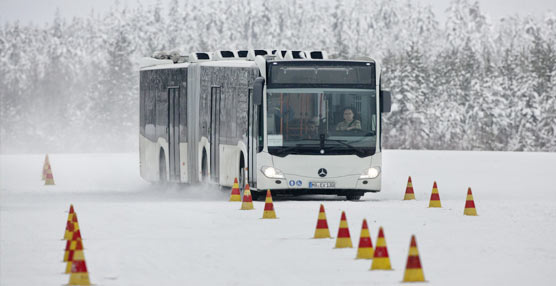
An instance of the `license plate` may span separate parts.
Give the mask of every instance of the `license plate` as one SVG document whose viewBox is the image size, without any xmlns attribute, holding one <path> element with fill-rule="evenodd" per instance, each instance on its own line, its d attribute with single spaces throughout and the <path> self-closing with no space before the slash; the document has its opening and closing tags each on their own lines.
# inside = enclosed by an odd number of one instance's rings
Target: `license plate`
<svg viewBox="0 0 556 286">
<path fill-rule="evenodd" d="M 310 188 L 334 188 L 335 186 L 335 182 L 310 182 Z"/>
</svg>

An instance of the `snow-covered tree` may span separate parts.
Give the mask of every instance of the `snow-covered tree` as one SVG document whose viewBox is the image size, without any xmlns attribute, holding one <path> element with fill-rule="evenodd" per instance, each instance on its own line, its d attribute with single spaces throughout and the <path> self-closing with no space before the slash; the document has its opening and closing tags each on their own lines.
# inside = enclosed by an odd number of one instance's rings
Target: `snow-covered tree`
<svg viewBox="0 0 556 286">
<path fill-rule="evenodd" d="M 269 1 L 249 0 L 234 1 L 214 0 L 160 0 L 153 4 L 144 5 L 139 2 L 131 9 L 116 3 L 110 12 L 66 19 L 55 13 L 51 22 L 41 26 L 7 22 L 0 27 L 0 152 L 69 150 L 74 151 L 97 151 L 113 149 L 114 145 L 130 151 L 136 146 L 138 92 L 138 59 L 162 50 L 178 50 L 184 53 L 222 49 L 266 48 L 275 49 L 324 49 L 333 57 L 373 56 L 383 67 L 382 86 L 393 91 L 394 103 L 392 112 L 384 117 L 384 141 L 387 148 L 510 150 L 556 151 L 556 15 L 548 12 L 543 19 L 513 16 L 492 23 L 475 0 L 451 0 L 445 23 L 439 23 L 431 8 L 414 1 L 400 0 Z M 66 142 L 77 142 L 69 147 Z"/>
</svg>

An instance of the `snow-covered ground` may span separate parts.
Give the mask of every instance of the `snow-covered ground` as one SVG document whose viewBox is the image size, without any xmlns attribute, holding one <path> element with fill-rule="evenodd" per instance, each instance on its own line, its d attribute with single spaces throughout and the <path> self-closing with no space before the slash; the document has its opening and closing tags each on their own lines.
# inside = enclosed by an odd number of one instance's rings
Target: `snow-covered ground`
<svg viewBox="0 0 556 286">
<path fill-rule="evenodd" d="M 227 202 L 228 194 L 209 187 L 177 187 L 161 188 L 145 182 L 138 176 L 138 155 L 131 154 L 49 154 L 56 186 L 42 186 L 41 176 L 43 155 L 0 155 L 0 285 L 60 285 L 68 282 L 68 276 L 62 273 L 66 266 L 61 262 L 65 244 L 62 240 L 69 204 L 74 203 L 84 239 L 85 255 L 91 279 L 97 285 L 384 285 L 399 284 L 403 277 L 411 235 L 415 233 L 426 280 L 434 285 L 554 285 L 556 258 L 556 153 L 449 152 L 443 151 L 386 151 L 383 157 L 383 191 L 378 194 L 368 194 L 359 202 L 345 201 L 342 197 L 328 196 L 274 199 L 278 220 L 261 220 L 264 202 L 255 202 L 255 211 L 239 211 L 240 204 Z M 375 244 L 379 225 L 384 229 L 393 271 L 369 271 L 371 261 L 354 259 L 357 249 L 334 249 L 334 239 L 312 240 L 320 203 L 324 203 L 331 234 L 336 235 L 342 209 L 346 211 L 353 243 L 357 247 L 362 219 L 368 219 L 372 239 Z M 472 187 L 479 217 L 463 216 L 467 187 Z M 428 209 L 428 201 L 434 180 L 437 181 L 443 209 Z M 408 175 L 413 179 L 417 201 L 402 201 Z"/>
</svg>

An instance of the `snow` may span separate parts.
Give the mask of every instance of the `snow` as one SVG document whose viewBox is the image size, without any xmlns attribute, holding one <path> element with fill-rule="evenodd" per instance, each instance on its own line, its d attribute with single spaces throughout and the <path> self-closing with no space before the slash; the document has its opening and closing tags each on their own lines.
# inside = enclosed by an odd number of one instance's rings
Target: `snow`
<svg viewBox="0 0 556 286">
<path fill-rule="evenodd" d="M 44 155 L 0 155 L 0 285 L 59 285 L 67 283 L 69 277 L 62 273 L 66 266 L 61 262 L 65 243 L 62 239 L 69 205 L 74 204 L 84 239 L 85 255 L 92 283 L 99 285 L 344 285 L 397 285 L 402 281 L 411 233 L 415 234 L 425 276 L 430 285 L 549 285 L 555 280 L 556 248 L 552 238 L 556 235 L 556 195 L 552 176 L 556 162 L 556 153 L 464 152 L 440 151 L 409 151 L 387 150 L 383 156 L 383 191 L 378 194 L 367 194 L 360 202 L 351 202 L 335 196 L 314 196 L 295 198 L 274 198 L 278 220 L 261 220 L 264 202 L 254 202 L 255 211 L 239 211 L 240 204 L 227 202 L 228 194 L 208 186 L 174 186 L 166 188 L 144 182 L 138 175 L 138 154 L 49 154 L 56 186 L 44 186 L 40 179 Z M 369 271 L 371 260 L 355 260 L 356 249 L 334 249 L 334 239 L 312 240 L 320 203 L 325 205 L 331 235 L 337 234 L 341 211 L 345 209 L 354 247 L 358 245 L 362 218 L 367 218 L 374 245 L 379 226 L 383 226 L 393 271 Z M 479 217 L 462 216 L 467 187 L 472 187 Z M 434 179 L 438 182 L 442 209 L 428 209 L 428 200 Z M 411 174 L 417 201 L 402 201 L 406 183 Z"/>
</svg>

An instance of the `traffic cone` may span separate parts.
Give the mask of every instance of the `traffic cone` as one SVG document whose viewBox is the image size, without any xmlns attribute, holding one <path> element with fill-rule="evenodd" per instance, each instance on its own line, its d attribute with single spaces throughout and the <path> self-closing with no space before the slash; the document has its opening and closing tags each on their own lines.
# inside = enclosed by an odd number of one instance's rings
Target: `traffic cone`
<svg viewBox="0 0 556 286">
<path fill-rule="evenodd" d="M 478 215 L 476 210 L 472 193 L 471 189 L 469 186 L 468 190 L 465 207 L 464 211 L 464 215 L 472 216 L 476 216 Z"/>
<path fill-rule="evenodd" d="M 350 236 L 349 229 L 345 213 L 346 212 L 342 211 L 341 219 L 337 237 L 335 248 L 352 248 L 352 242 Z"/>
<path fill-rule="evenodd" d="M 49 160 L 48 154 L 46 154 L 45 159 L 43 164 L 42 177 L 43 182 L 46 178 L 47 169 L 48 169 L 50 165 Z"/>
<path fill-rule="evenodd" d="M 434 207 L 440 208 L 441 206 L 437 185 L 436 180 L 433 185 L 433 188 L 430 199 L 429 208 Z"/>
<path fill-rule="evenodd" d="M 73 205 L 70 205 L 70 207 L 68 215 L 64 237 L 63 239 L 66 240 L 70 239 L 72 236 L 72 234 L 70 233 L 74 231 L 73 216 L 75 216 L 74 208 Z"/>
<path fill-rule="evenodd" d="M 411 176 L 409 176 L 406 188 L 406 191 L 404 196 L 404 200 L 415 200 L 415 197 L 413 188 L 412 183 Z"/>
<path fill-rule="evenodd" d="M 80 233 L 79 226 L 76 213 L 74 213 L 72 217 L 71 223 L 70 221 L 69 223 L 70 225 L 67 224 L 66 228 L 69 230 L 65 232 L 64 239 L 65 240 L 74 240 L 77 238 L 81 239 L 81 235 Z"/>
<path fill-rule="evenodd" d="M 71 268 L 74 261 L 84 260 L 83 247 L 83 245 L 82 240 L 73 240 L 71 241 L 67 241 L 66 245 L 66 249 L 64 257 L 64 262 L 67 262 L 66 268 L 65 272 L 66 274 L 71 273 Z"/>
<path fill-rule="evenodd" d="M 48 164 L 45 176 L 45 185 L 55 185 L 51 168 L 50 164 Z"/>
<path fill-rule="evenodd" d="M 75 231 L 75 227 L 73 222 L 71 221 L 67 221 L 66 226 L 65 232 L 63 240 L 71 240 L 71 239 L 73 236 L 73 232 Z"/>
<path fill-rule="evenodd" d="M 76 229 L 77 228 L 73 233 L 72 240 L 82 240 L 82 238 L 79 227 L 77 225 Z"/>
<path fill-rule="evenodd" d="M 277 218 L 276 215 L 274 208 L 271 194 L 270 190 L 267 190 L 267 194 L 266 196 L 264 210 L 262 219 L 273 219 Z"/>
<path fill-rule="evenodd" d="M 91 285 L 88 273 L 84 256 L 82 257 L 76 258 L 72 263 L 70 273 L 69 283 L 66 285 Z"/>
<path fill-rule="evenodd" d="M 368 228 L 366 219 L 363 219 L 362 227 L 360 237 L 358 249 L 356 259 L 372 259 L 374 251 Z"/>
<path fill-rule="evenodd" d="M 417 247 L 415 237 L 416 236 L 412 235 L 411 239 L 409 252 L 403 282 L 421 282 L 425 281 L 424 275 L 421 264 Z"/>
<path fill-rule="evenodd" d="M 73 219 L 74 227 L 74 231 L 73 231 L 71 240 L 81 240 L 82 238 L 80 231 L 79 223 L 78 222 L 77 216 L 78 215 L 74 214 Z"/>
<path fill-rule="evenodd" d="M 236 201 L 241 202 L 241 196 L 240 192 L 237 178 L 234 178 L 234 183 L 232 189 L 231 195 L 229 201 Z"/>
<path fill-rule="evenodd" d="M 317 224 L 315 229 L 314 238 L 331 238 L 327 222 L 324 206 L 321 203 L 320 207 Z"/>
<path fill-rule="evenodd" d="M 254 209 L 253 205 L 252 198 L 249 186 L 249 184 L 246 184 L 245 187 L 241 209 L 242 210 L 250 210 Z"/>
<path fill-rule="evenodd" d="M 375 249 L 374 248 L 373 262 L 372 260 L 371 270 L 392 270 L 389 257 L 386 243 L 384 235 L 383 229 L 384 228 L 380 227 Z"/>
</svg>

